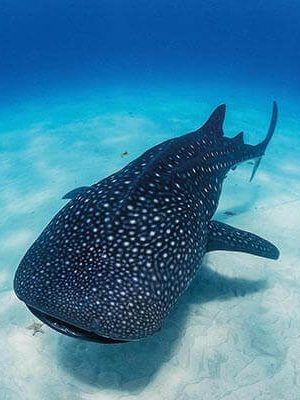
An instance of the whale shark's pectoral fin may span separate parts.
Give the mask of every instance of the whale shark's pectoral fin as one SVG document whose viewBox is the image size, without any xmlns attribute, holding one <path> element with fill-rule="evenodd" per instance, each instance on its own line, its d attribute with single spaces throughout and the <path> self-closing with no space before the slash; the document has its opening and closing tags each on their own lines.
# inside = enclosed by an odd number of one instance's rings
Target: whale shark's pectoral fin
<svg viewBox="0 0 300 400">
<path fill-rule="evenodd" d="M 84 187 L 79 187 L 74 189 L 63 196 L 62 199 L 73 199 L 78 195 L 84 192 L 91 187 L 87 186 L 82 186 Z"/>
<path fill-rule="evenodd" d="M 209 224 L 207 247 L 207 252 L 219 250 L 236 251 L 256 255 L 262 257 L 269 258 L 274 260 L 279 258 L 279 250 L 270 242 L 254 234 L 238 229 L 226 224 L 216 221 L 211 221 Z"/>
</svg>

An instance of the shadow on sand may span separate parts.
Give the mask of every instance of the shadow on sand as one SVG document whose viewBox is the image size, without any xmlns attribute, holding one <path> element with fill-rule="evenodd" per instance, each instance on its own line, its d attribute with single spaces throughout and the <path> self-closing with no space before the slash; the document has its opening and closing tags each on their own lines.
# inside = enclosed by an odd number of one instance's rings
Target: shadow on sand
<svg viewBox="0 0 300 400">
<path fill-rule="evenodd" d="M 216 300 L 225 300 L 239 296 L 245 296 L 263 290 L 267 287 L 267 282 L 263 280 L 252 281 L 244 279 L 226 277 L 215 272 L 208 267 L 203 266 L 188 289 L 182 297 L 158 334 L 141 341 L 114 345 L 102 345 L 61 336 L 58 343 L 57 354 L 59 365 L 69 374 L 73 375 L 75 379 L 98 390 L 110 389 L 133 393 L 137 393 L 143 390 L 154 377 L 165 362 L 169 360 L 174 354 L 185 330 L 190 306 L 194 304 L 202 304 Z"/>
<path fill-rule="evenodd" d="M 231 209 L 225 209 L 222 211 L 217 211 L 213 219 L 226 223 L 230 221 L 230 219 L 234 216 L 239 216 L 249 212 L 250 211 L 255 209 L 255 204 L 257 201 L 259 197 L 258 191 L 256 190 L 250 193 L 249 194 L 249 198 L 243 203 L 230 208 Z"/>
</svg>

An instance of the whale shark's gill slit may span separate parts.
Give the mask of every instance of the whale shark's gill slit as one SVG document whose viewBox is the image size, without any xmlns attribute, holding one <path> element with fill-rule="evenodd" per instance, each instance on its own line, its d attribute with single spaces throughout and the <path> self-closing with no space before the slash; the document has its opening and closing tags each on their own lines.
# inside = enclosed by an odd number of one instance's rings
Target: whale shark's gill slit
<svg viewBox="0 0 300 400">
<path fill-rule="evenodd" d="M 74 338 L 84 339 L 84 340 L 96 342 L 106 344 L 115 344 L 126 343 L 129 341 L 113 339 L 106 337 L 98 335 L 93 332 L 87 331 L 69 323 L 67 323 L 61 320 L 51 316 L 36 309 L 32 307 L 27 304 L 28 309 L 40 320 L 47 325 L 58 332 Z"/>
</svg>

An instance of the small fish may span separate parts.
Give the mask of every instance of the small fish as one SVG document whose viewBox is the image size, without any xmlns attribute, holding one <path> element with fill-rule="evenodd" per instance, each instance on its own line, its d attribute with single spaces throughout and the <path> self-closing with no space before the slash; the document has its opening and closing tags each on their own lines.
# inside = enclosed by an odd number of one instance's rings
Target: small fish
<svg viewBox="0 0 300 400">
<path fill-rule="evenodd" d="M 122 158 L 128 156 L 129 154 L 127 150 L 125 150 L 121 155 Z"/>
<path fill-rule="evenodd" d="M 274 101 L 272 117 L 268 133 L 263 141 L 256 145 L 244 144 L 243 132 L 232 138 L 225 137 L 223 131 L 225 105 L 219 106 L 201 128 L 180 137 L 168 140 L 151 148 L 119 171 L 92 185 L 75 189 L 64 196 L 69 202 L 54 217 L 29 249 L 21 261 L 14 278 L 14 289 L 17 295 L 37 318 L 54 329 L 70 336 L 103 343 L 117 343 L 142 339 L 158 331 L 174 305 L 186 289 L 200 267 L 205 253 L 217 250 L 238 251 L 272 259 L 279 258 L 279 251 L 273 244 L 255 235 L 212 219 L 218 205 L 224 178 L 230 170 L 240 163 L 255 158 L 252 179 L 273 135 L 277 119 L 277 105 Z"/>
<path fill-rule="evenodd" d="M 237 215 L 237 213 L 233 211 L 228 210 L 223 213 L 228 216 L 233 216 Z"/>
</svg>

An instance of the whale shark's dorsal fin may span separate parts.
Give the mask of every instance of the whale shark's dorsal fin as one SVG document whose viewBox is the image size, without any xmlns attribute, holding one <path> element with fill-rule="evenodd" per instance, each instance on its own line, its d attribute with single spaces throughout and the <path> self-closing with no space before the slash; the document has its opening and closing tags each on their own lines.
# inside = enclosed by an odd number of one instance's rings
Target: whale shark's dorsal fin
<svg viewBox="0 0 300 400">
<path fill-rule="evenodd" d="M 209 134 L 213 134 L 221 137 L 224 136 L 223 128 L 224 118 L 225 120 L 226 104 L 222 104 L 216 108 L 206 122 L 199 130 L 206 132 Z"/>
<path fill-rule="evenodd" d="M 244 144 L 244 132 L 240 132 L 240 133 L 236 135 L 236 136 L 232 138 L 233 141 L 239 144 Z"/>
</svg>

